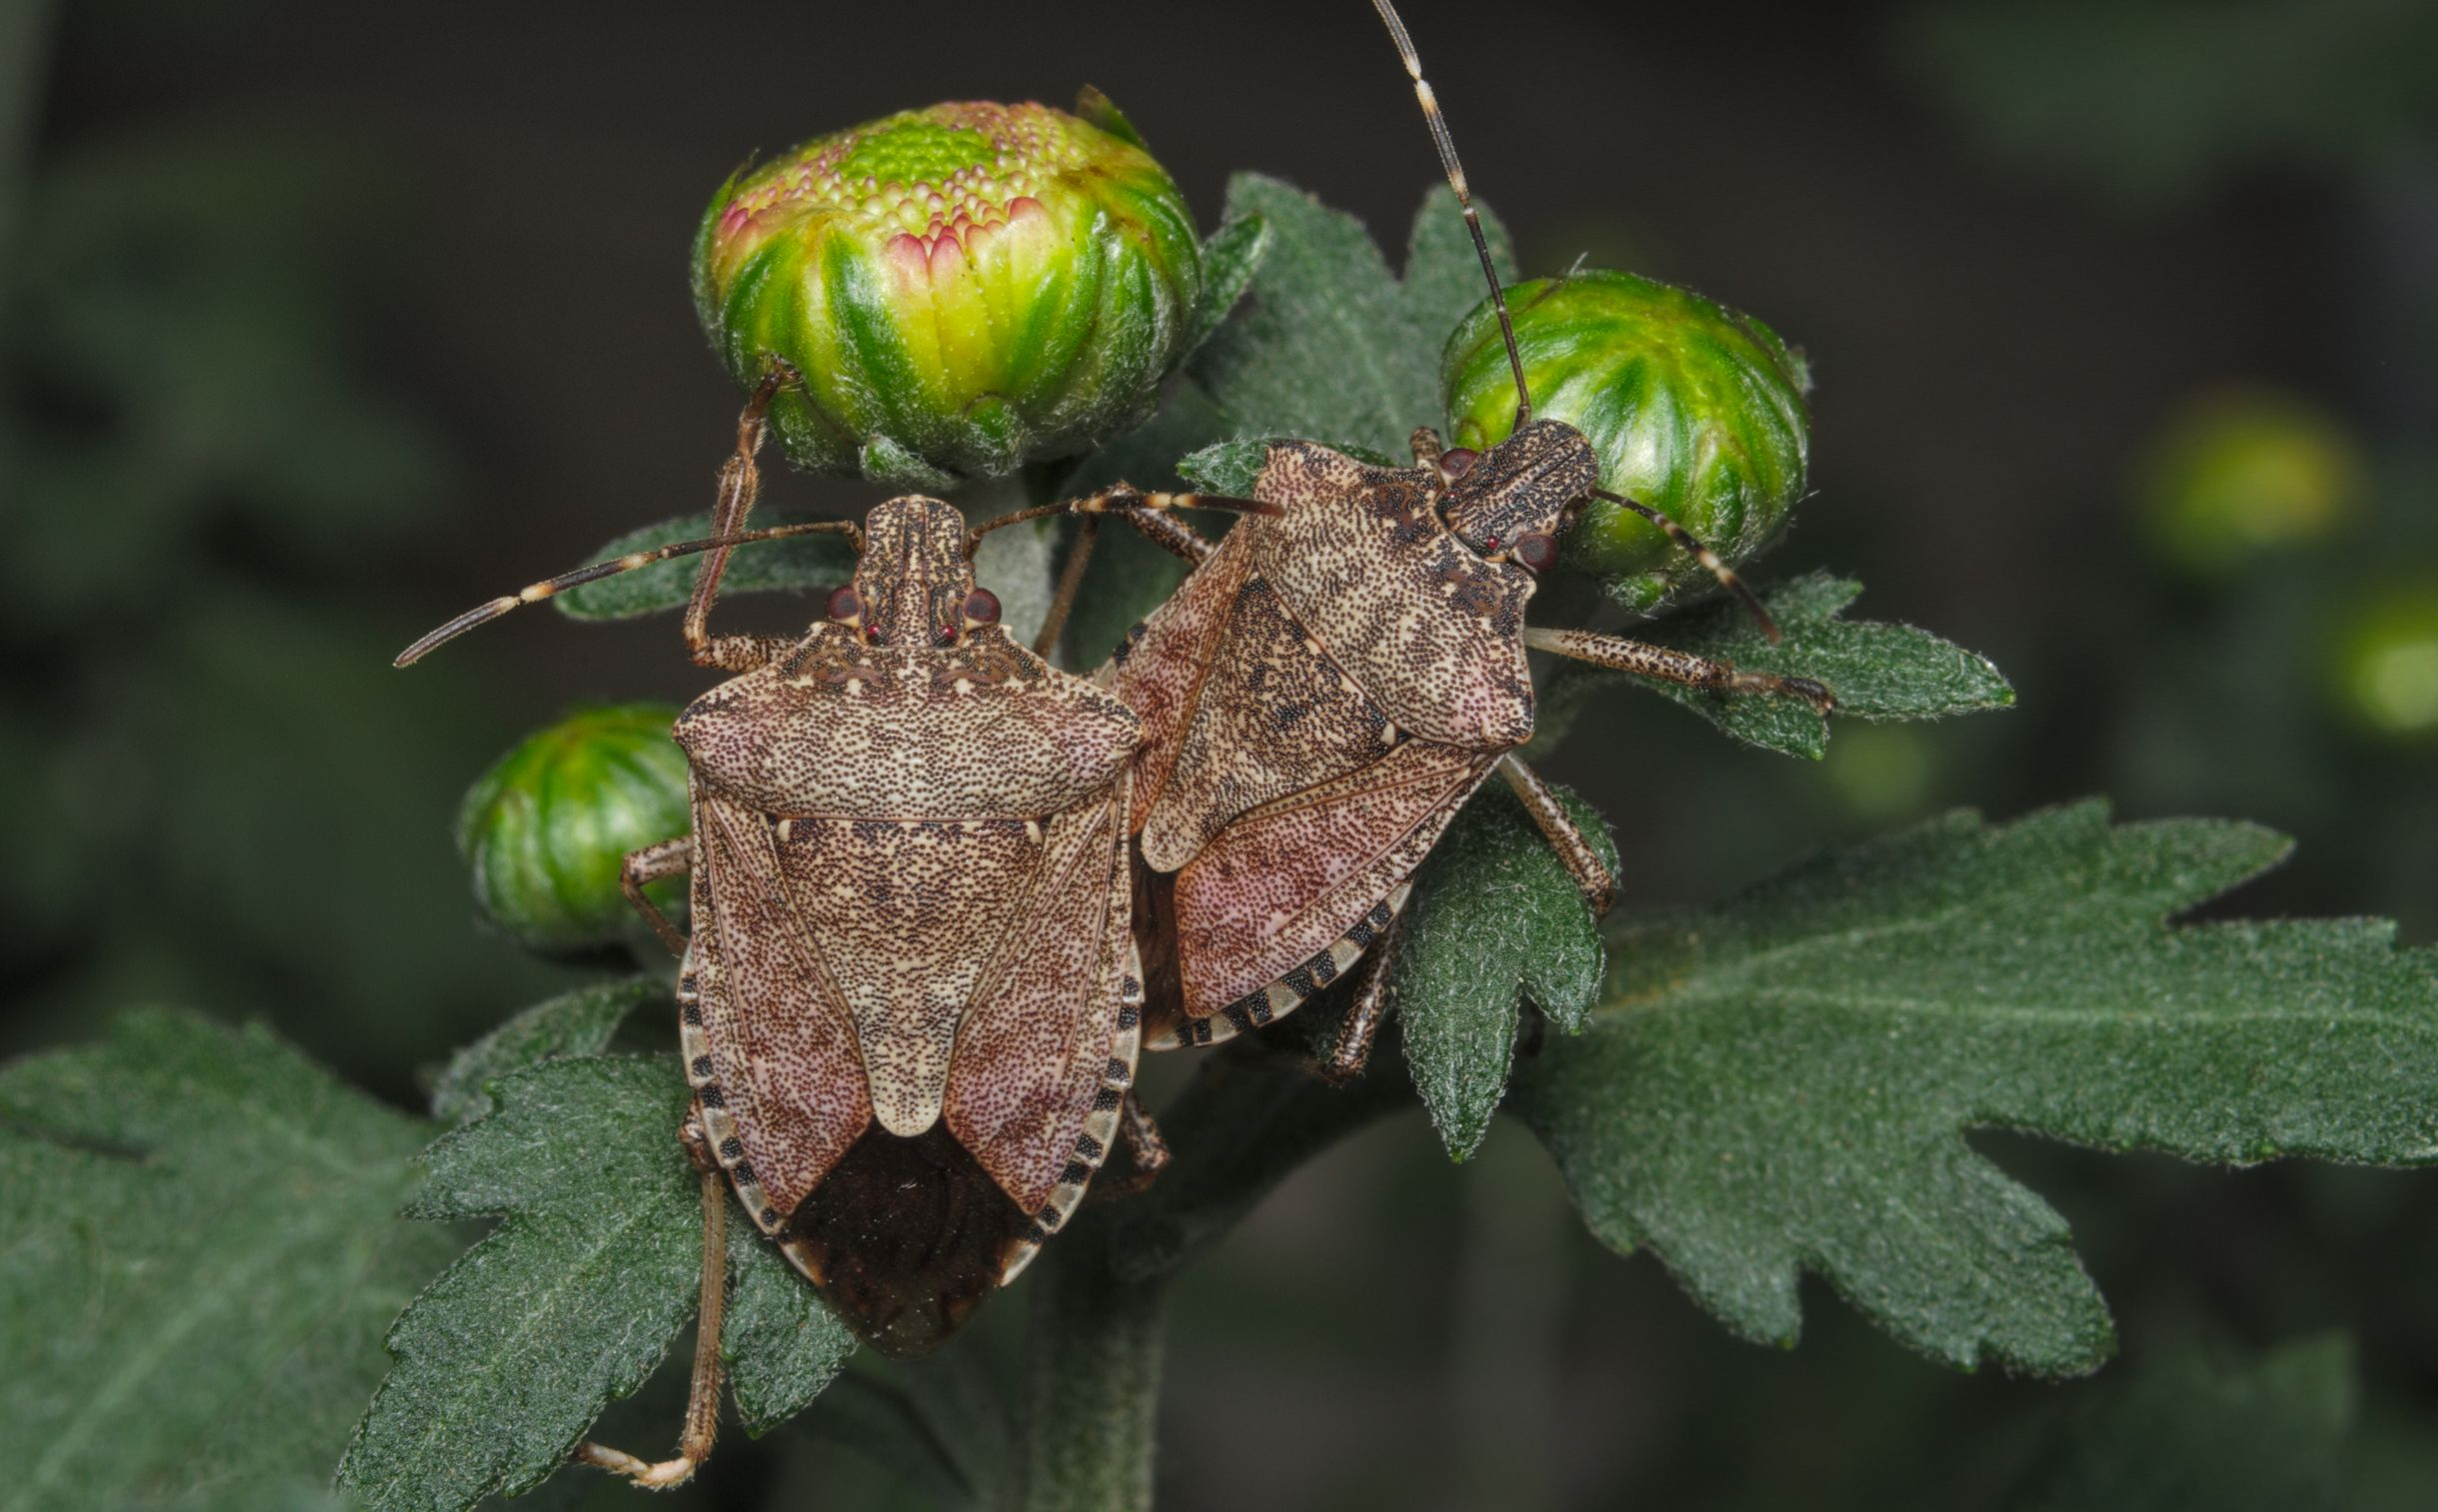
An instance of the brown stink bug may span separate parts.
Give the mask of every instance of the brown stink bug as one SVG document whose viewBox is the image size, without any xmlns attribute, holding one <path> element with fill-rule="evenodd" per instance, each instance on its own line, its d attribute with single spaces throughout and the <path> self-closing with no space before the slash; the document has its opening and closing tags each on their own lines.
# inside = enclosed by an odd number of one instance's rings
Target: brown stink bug
<svg viewBox="0 0 2438 1512">
<path fill-rule="evenodd" d="M 1446 451 L 1430 429 L 1413 432 L 1414 468 L 1374 468 L 1307 441 L 1271 443 L 1252 494 L 1275 512 L 1243 521 L 1216 545 L 1169 519 L 1132 512 L 1139 526 L 1196 566 L 1176 595 L 1131 632 L 1101 677 L 1145 722 L 1130 820 L 1140 835 L 1153 988 L 1148 1045 L 1208 1044 L 1280 1017 L 1369 953 L 1368 973 L 1329 1069 L 1343 1075 L 1359 1069 L 1378 1018 L 1391 933 L 1417 866 L 1470 795 L 1496 769 L 1512 785 L 1597 912 L 1609 904 L 1612 878 L 1552 792 L 1511 754 L 1533 734 L 1534 696 L 1525 654 L 1533 648 L 1727 695 L 1786 694 L 1829 709 L 1830 692 L 1812 681 L 1751 672 L 1624 638 L 1526 627 L 1523 611 L 1573 515 L 1596 496 L 1643 515 L 1738 594 L 1775 641 L 1765 613 L 1720 561 L 1663 514 L 1601 491 L 1593 448 L 1571 425 L 1532 418 L 1523 369 L 1493 265 L 1450 138 L 1403 25 L 1387 0 L 1373 0 L 1406 66 L 1488 281 L 1518 389 L 1515 434 L 1483 452 Z"/>
<path fill-rule="evenodd" d="M 767 409 L 786 376 L 776 370 L 750 401 L 723 477 L 714 538 L 647 551 L 540 583 L 460 616 L 401 655 L 403 666 L 474 626 L 582 583 L 691 552 L 708 552 L 683 627 L 696 662 L 737 674 L 686 709 L 674 730 L 689 761 L 692 831 L 627 856 L 623 888 L 680 956 L 681 1040 L 695 1099 L 686 1136 L 705 1172 L 704 1312 L 688 1426 L 677 1458 L 656 1464 L 590 1443 L 578 1456 L 657 1486 L 683 1480 L 710 1450 L 717 1412 L 725 1177 L 752 1218 L 861 1336 L 889 1354 L 920 1355 L 940 1345 L 1066 1221 L 1119 1136 L 1148 1172 L 1166 1157 L 1130 1089 L 1140 1038 L 1143 974 L 1132 931 L 1129 811 L 1140 721 L 1114 694 L 1050 666 L 1002 630 L 997 597 L 974 583 L 972 552 L 983 533 L 1039 510 L 971 530 L 951 505 L 913 496 L 878 505 L 862 527 L 831 521 L 746 533 Z M 711 636 L 707 623 L 730 552 L 741 543 L 824 529 L 849 534 L 860 554 L 853 581 L 830 594 L 826 618 L 800 637 Z M 642 892 L 648 882 L 691 871 L 692 936 L 683 934 Z M 1173 501 L 1125 493 L 1107 507 L 1155 511 Z"/>
</svg>

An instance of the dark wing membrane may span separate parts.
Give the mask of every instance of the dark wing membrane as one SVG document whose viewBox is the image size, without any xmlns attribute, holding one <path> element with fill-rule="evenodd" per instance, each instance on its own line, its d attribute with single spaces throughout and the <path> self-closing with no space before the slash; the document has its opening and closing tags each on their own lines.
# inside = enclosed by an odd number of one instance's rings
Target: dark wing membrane
<svg viewBox="0 0 2438 1512">
<path fill-rule="evenodd" d="M 782 1242 L 791 1259 L 821 1284 L 823 1296 L 860 1337 L 891 1356 L 912 1357 L 929 1354 L 952 1336 L 1002 1281 L 1011 1256 L 1024 1250 L 1034 1220 L 1005 1194 L 942 1122 L 909 1139 L 873 1124 L 790 1219 Z"/>
</svg>

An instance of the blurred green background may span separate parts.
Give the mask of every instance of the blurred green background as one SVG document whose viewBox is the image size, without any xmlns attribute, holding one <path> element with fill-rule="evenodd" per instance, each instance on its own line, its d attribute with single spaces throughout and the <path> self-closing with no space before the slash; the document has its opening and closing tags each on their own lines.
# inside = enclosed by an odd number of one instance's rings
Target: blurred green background
<svg viewBox="0 0 2438 1512">
<path fill-rule="evenodd" d="M 586 968 L 535 962 L 478 924 L 448 828 L 464 784 L 523 732 L 581 698 L 682 698 L 702 685 L 667 622 L 593 628 L 524 615 L 406 675 L 387 662 L 419 630 L 648 521 L 705 507 L 738 403 L 694 327 L 683 270 L 700 204 L 748 153 L 934 98 L 1116 96 L 1209 218 L 1230 169 L 1264 168 L 1396 229 L 1434 172 L 1395 61 L 1362 4 L 818 6 L 16 4 L 0 11 L 0 561 L 3 1051 L 86 1036 L 114 1005 L 157 998 L 267 1019 L 344 1073 L 402 1102 L 447 1049 Z M 1943 728 L 1846 728 L 1816 767 L 1733 748 L 1656 701 L 1618 701 L 1585 718 L 1552 769 L 1614 818 L 1630 907 L 1707 899 L 1810 850 L 1965 802 L 1998 814 L 2102 790 L 2129 816 L 2237 813 L 2298 835 L 2299 857 L 2230 910 L 2397 915 L 2413 943 L 2438 935 L 2438 6 L 2406 0 L 1649 7 L 1413 3 L 1405 6 L 1477 184 L 1541 274 L 1584 257 L 1687 283 L 1764 318 L 1807 350 L 1817 379 L 1813 498 L 1762 575 L 1825 564 L 1863 578 L 1867 614 L 1918 622 L 1992 657 L 2017 683 L 2017 712 Z M 1986 1137 L 2070 1217 L 2125 1333 L 2126 1362 L 2068 1388 L 1945 1374 L 1876 1337 L 1822 1289 L 1790 1354 L 1730 1341 L 1645 1261 L 1617 1261 L 1578 1233 L 1548 1164 L 1514 1128 L 1456 1171 L 1411 1118 L 1376 1128 L 1299 1173 L 1180 1294 L 1161 1484 L 1170 1508 L 1994 1507 L 2099 1396 L 2183 1348 L 2230 1361 L 2328 1329 L 2352 1334 L 2360 1397 L 2336 1442 L 2355 1506 L 2438 1501 L 2438 1213 L 2427 1178 L 2300 1168 L 2224 1173 Z M 819 1437 L 813 1428 L 718 1460 L 693 1505 L 878 1504 L 887 1483 Z M 871 491 L 784 479 L 781 500 L 860 512 Z M 801 623 L 805 605 L 763 602 L 741 622 Z"/>
</svg>

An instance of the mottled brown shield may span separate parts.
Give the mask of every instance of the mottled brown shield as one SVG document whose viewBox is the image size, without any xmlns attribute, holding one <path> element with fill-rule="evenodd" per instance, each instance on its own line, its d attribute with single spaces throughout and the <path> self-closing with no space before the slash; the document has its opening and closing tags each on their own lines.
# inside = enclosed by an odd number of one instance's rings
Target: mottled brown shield
<svg viewBox="0 0 2438 1512">
<path fill-rule="evenodd" d="M 675 727 L 692 766 L 694 929 L 681 973 L 682 1041 L 706 1136 L 749 1213 L 865 1339 L 894 1354 L 923 1354 L 943 1341 L 1067 1219 L 1111 1144 L 1139 1045 L 1143 977 L 1132 937 L 1128 823 L 1140 721 L 1118 697 L 1049 666 L 993 624 L 968 623 L 973 584 L 962 517 L 941 502 L 906 497 L 871 512 L 854 590 L 791 652 L 699 698 Z"/>
<path fill-rule="evenodd" d="M 1411 873 L 1501 756 L 1531 736 L 1534 706 L 1522 629 L 1535 578 L 1525 567 L 1463 539 L 1446 522 L 1476 496 L 1547 524 L 1595 481 L 1592 457 L 1574 433 L 1556 428 L 1509 441 L 1497 464 L 1453 482 L 1440 468 L 1375 468 L 1308 442 L 1271 444 L 1253 494 L 1282 513 L 1242 519 L 1173 597 L 1131 635 L 1101 677 L 1146 723 L 1130 809 L 1146 874 L 1146 925 L 1158 962 L 1148 1041 L 1155 1048 L 1219 1040 L 1285 1013 L 1347 969 L 1379 937 L 1405 902 Z"/>
</svg>

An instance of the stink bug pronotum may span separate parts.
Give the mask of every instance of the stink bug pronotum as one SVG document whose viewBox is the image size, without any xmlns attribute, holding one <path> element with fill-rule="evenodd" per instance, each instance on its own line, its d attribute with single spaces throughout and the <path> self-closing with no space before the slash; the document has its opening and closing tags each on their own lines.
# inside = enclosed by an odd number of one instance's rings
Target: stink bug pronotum
<svg viewBox="0 0 2438 1512">
<path fill-rule="evenodd" d="M 695 1099 L 684 1135 L 704 1173 L 706 1241 L 695 1388 L 678 1457 L 657 1464 L 588 1442 L 577 1456 L 656 1486 L 684 1480 L 710 1451 L 717 1419 L 726 1181 L 761 1228 L 863 1337 L 889 1354 L 920 1355 L 940 1345 L 1066 1221 L 1119 1136 L 1148 1173 L 1166 1157 L 1130 1089 L 1140 1040 L 1143 974 L 1131 927 L 1130 794 L 1140 721 L 1115 695 L 1049 665 L 1001 629 L 997 597 L 973 582 L 972 552 L 983 533 L 1041 510 L 970 529 L 949 504 L 912 496 L 876 506 L 864 526 L 828 521 L 747 533 L 768 404 L 788 375 L 776 369 L 750 401 L 722 481 L 714 536 L 589 567 L 481 606 L 434 632 L 398 658 L 404 666 L 472 627 L 576 585 L 679 555 L 707 551 L 683 629 L 696 662 L 737 674 L 686 709 L 674 732 L 689 760 L 692 832 L 629 854 L 621 884 L 681 961 L 682 1046 Z M 853 581 L 830 594 L 826 619 L 801 637 L 711 636 L 707 624 L 729 554 L 740 543 L 814 531 L 847 533 L 860 553 Z M 693 934 L 685 936 L 642 893 L 648 882 L 691 871 Z M 1126 492 L 1073 507 L 1138 512 L 1200 501 Z"/>
<path fill-rule="evenodd" d="M 1360 1068 L 1379 1014 L 1393 927 L 1416 867 L 1469 796 L 1495 768 L 1512 785 L 1597 912 L 1608 906 L 1613 881 L 1552 792 L 1510 753 L 1532 735 L 1535 702 L 1525 654 L 1532 648 L 1728 695 L 1788 695 L 1829 710 L 1830 692 L 1813 681 L 1749 672 L 1625 638 L 1525 627 L 1522 612 L 1572 515 L 1596 496 L 1642 514 L 1706 567 L 1778 638 L 1758 604 L 1715 556 L 1662 514 L 1599 490 L 1596 457 L 1583 435 L 1563 422 L 1534 419 L 1510 320 L 1453 145 L 1406 31 L 1388 0 L 1373 0 L 1402 58 L 1487 277 L 1518 389 L 1515 434 L 1483 452 L 1447 451 L 1428 428 L 1413 432 L 1414 468 L 1377 469 L 1305 441 L 1272 443 L 1252 493 L 1277 513 L 1244 521 L 1215 545 L 1176 521 L 1135 513 L 1136 524 L 1196 566 L 1176 595 L 1131 632 L 1102 678 L 1146 724 L 1135 773 L 1132 824 L 1140 833 L 1154 986 L 1148 1045 L 1210 1044 L 1283 1015 L 1369 952 L 1368 973 L 1328 1069 L 1347 1076 Z"/>
</svg>

